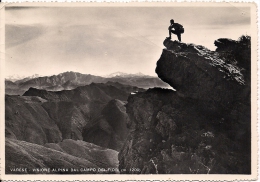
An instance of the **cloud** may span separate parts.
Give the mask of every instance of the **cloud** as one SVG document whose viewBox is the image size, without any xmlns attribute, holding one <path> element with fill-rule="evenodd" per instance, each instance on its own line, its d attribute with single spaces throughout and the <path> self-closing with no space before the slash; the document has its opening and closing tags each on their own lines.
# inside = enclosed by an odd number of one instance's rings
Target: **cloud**
<svg viewBox="0 0 260 182">
<path fill-rule="evenodd" d="M 163 48 L 162 42 L 168 34 L 169 19 L 173 18 L 177 22 L 183 24 L 185 29 L 183 36 L 183 41 L 189 43 L 201 44 L 214 49 L 214 40 L 221 37 L 238 38 L 237 34 L 241 34 L 250 30 L 250 9 L 243 8 L 238 9 L 232 7 L 228 8 L 178 7 L 151 7 L 147 8 L 143 7 L 87 7 L 67 8 L 53 7 L 51 8 L 7 8 L 6 13 L 6 52 L 8 56 L 6 58 L 6 70 L 11 74 L 17 74 L 30 75 L 37 73 L 44 75 L 55 74 L 65 71 L 78 71 L 84 73 L 89 73 L 103 75 L 116 71 L 135 72 L 141 72 L 155 75 L 154 70 Z"/>
<path fill-rule="evenodd" d="M 136 35 L 127 36 L 123 33 L 113 28 L 107 27 L 101 24 L 97 26 L 88 25 L 72 26 L 68 26 L 64 27 L 56 26 L 45 28 L 45 33 L 33 38 L 20 44 L 17 44 L 6 51 L 8 55 L 12 55 L 12 58 L 6 57 L 8 62 L 7 66 L 11 66 L 15 64 L 21 66 L 20 72 L 31 72 L 33 67 L 36 73 L 48 72 L 53 71 L 60 72 L 64 69 L 70 70 L 79 68 L 81 72 L 97 74 L 110 73 L 111 70 L 118 71 L 118 69 L 124 70 L 129 69 L 134 72 L 135 70 L 130 67 L 137 69 L 140 68 L 141 63 L 137 63 L 137 59 L 141 62 L 146 62 L 148 66 L 151 62 L 152 54 L 147 54 L 147 52 L 153 53 L 156 51 L 162 51 L 142 37 L 134 36 Z M 155 71 L 151 70 L 150 73 Z"/>
<path fill-rule="evenodd" d="M 5 44 L 6 48 L 8 48 L 19 45 L 36 38 L 44 34 L 44 28 L 38 25 L 32 26 L 34 25 L 12 25 L 6 24 L 5 28 L 6 36 L 6 40 Z"/>
</svg>

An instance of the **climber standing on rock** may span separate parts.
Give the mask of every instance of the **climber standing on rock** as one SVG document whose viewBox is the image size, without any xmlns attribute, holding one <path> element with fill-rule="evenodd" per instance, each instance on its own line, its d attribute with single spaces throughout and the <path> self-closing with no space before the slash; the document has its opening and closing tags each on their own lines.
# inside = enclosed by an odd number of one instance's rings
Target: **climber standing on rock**
<svg viewBox="0 0 260 182">
<path fill-rule="evenodd" d="M 174 23 L 174 21 L 172 18 L 170 21 L 171 24 L 168 29 L 169 31 L 169 37 L 166 38 L 172 39 L 171 38 L 171 33 L 176 34 L 178 38 L 179 41 L 181 41 L 181 34 L 184 33 L 184 29 L 182 25 L 177 23 Z M 174 29 L 174 30 L 171 29 L 175 28 Z"/>
</svg>

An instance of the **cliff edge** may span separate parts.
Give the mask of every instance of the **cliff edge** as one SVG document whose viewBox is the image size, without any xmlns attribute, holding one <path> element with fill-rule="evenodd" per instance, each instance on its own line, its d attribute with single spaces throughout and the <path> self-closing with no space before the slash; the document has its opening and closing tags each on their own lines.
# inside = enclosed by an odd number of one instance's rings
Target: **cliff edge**
<svg viewBox="0 0 260 182">
<path fill-rule="evenodd" d="M 187 44 L 175 41 L 171 41 L 169 38 L 164 41 L 165 48 L 161 56 L 157 63 L 156 72 L 159 78 L 166 82 L 178 91 L 179 95 L 183 95 L 195 99 L 209 101 L 226 106 L 227 104 L 231 104 L 241 98 L 244 99 L 250 95 L 250 82 L 246 82 L 243 72 L 245 69 L 237 65 L 235 61 L 235 56 L 231 57 L 230 50 L 234 42 L 227 39 L 221 39 L 216 42 L 222 41 L 222 44 L 215 44 L 219 46 L 220 51 L 211 51 L 205 47 L 192 44 Z M 234 55 L 240 53 L 240 49 L 232 54 Z M 251 55 L 244 55 L 245 59 Z"/>
<path fill-rule="evenodd" d="M 247 54 L 239 55 L 242 49 L 250 49 L 249 45 L 241 46 L 241 41 L 236 41 L 237 49 L 230 49 L 232 41 L 221 39 L 221 48 L 216 51 L 211 51 L 205 47 L 192 44 L 187 44 L 167 39 L 164 42 L 165 47 L 160 58 L 157 63 L 156 72 L 159 78 L 173 87 L 176 91 L 158 88 L 150 89 L 148 91 L 129 96 L 126 108 L 127 113 L 130 119 L 128 126 L 130 133 L 126 142 L 119 154 L 119 169 L 127 169 L 122 173 L 164 174 L 250 174 L 251 170 L 250 141 L 251 134 L 250 129 L 251 125 L 250 86 L 250 66 L 242 67 L 240 63 L 246 63 L 250 57 L 250 51 L 246 50 Z"/>
</svg>

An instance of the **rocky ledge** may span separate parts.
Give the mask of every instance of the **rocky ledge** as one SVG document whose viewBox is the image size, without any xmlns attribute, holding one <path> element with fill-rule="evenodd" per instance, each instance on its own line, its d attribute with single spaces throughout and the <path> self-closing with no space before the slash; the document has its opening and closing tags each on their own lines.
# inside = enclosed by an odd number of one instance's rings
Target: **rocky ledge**
<svg viewBox="0 0 260 182">
<path fill-rule="evenodd" d="M 231 105 L 239 99 L 246 99 L 250 94 L 250 83 L 246 82 L 243 72 L 244 68 L 240 67 L 234 63 L 233 59 L 226 55 L 230 51 L 230 46 L 227 45 L 227 52 L 221 52 L 211 51 L 205 47 L 192 44 L 188 44 L 182 43 L 168 39 L 165 39 L 164 44 L 167 49 L 164 49 L 162 54 L 157 64 L 156 72 L 161 79 L 166 82 L 178 91 L 179 95 L 196 99 L 210 101 L 224 106 Z M 226 41 L 226 44 L 234 44 L 230 41 Z M 232 54 L 240 53 L 238 51 Z M 247 58 L 244 54 L 245 59 Z"/>
<path fill-rule="evenodd" d="M 130 130 L 130 134 L 127 140 L 119 154 L 119 169 L 126 169 L 124 173 L 132 173 L 189 174 L 249 174 L 251 169 L 250 132 L 251 122 L 250 107 L 250 83 L 248 75 L 250 75 L 250 70 L 243 68 L 239 63 L 243 61 L 246 62 L 250 55 L 245 55 L 236 60 L 238 52 L 231 52 L 223 49 L 219 52 L 211 51 L 204 47 L 192 44 L 187 44 L 167 39 L 164 42 L 165 47 L 160 58 L 157 63 L 156 72 L 161 79 L 173 87 L 176 91 L 158 88 L 150 89 L 148 91 L 129 96 L 126 108 L 130 119 L 128 126 Z M 225 41 L 226 44 L 231 41 Z"/>
</svg>

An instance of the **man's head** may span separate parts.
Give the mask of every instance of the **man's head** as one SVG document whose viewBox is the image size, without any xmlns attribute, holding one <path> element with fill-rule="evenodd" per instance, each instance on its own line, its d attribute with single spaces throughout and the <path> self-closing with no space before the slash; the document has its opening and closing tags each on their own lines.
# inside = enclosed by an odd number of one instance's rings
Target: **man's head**
<svg viewBox="0 0 260 182">
<path fill-rule="evenodd" d="M 170 23 L 173 24 L 174 22 L 173 18 L 172 20 L 171 18 Z"/>
</svg>

